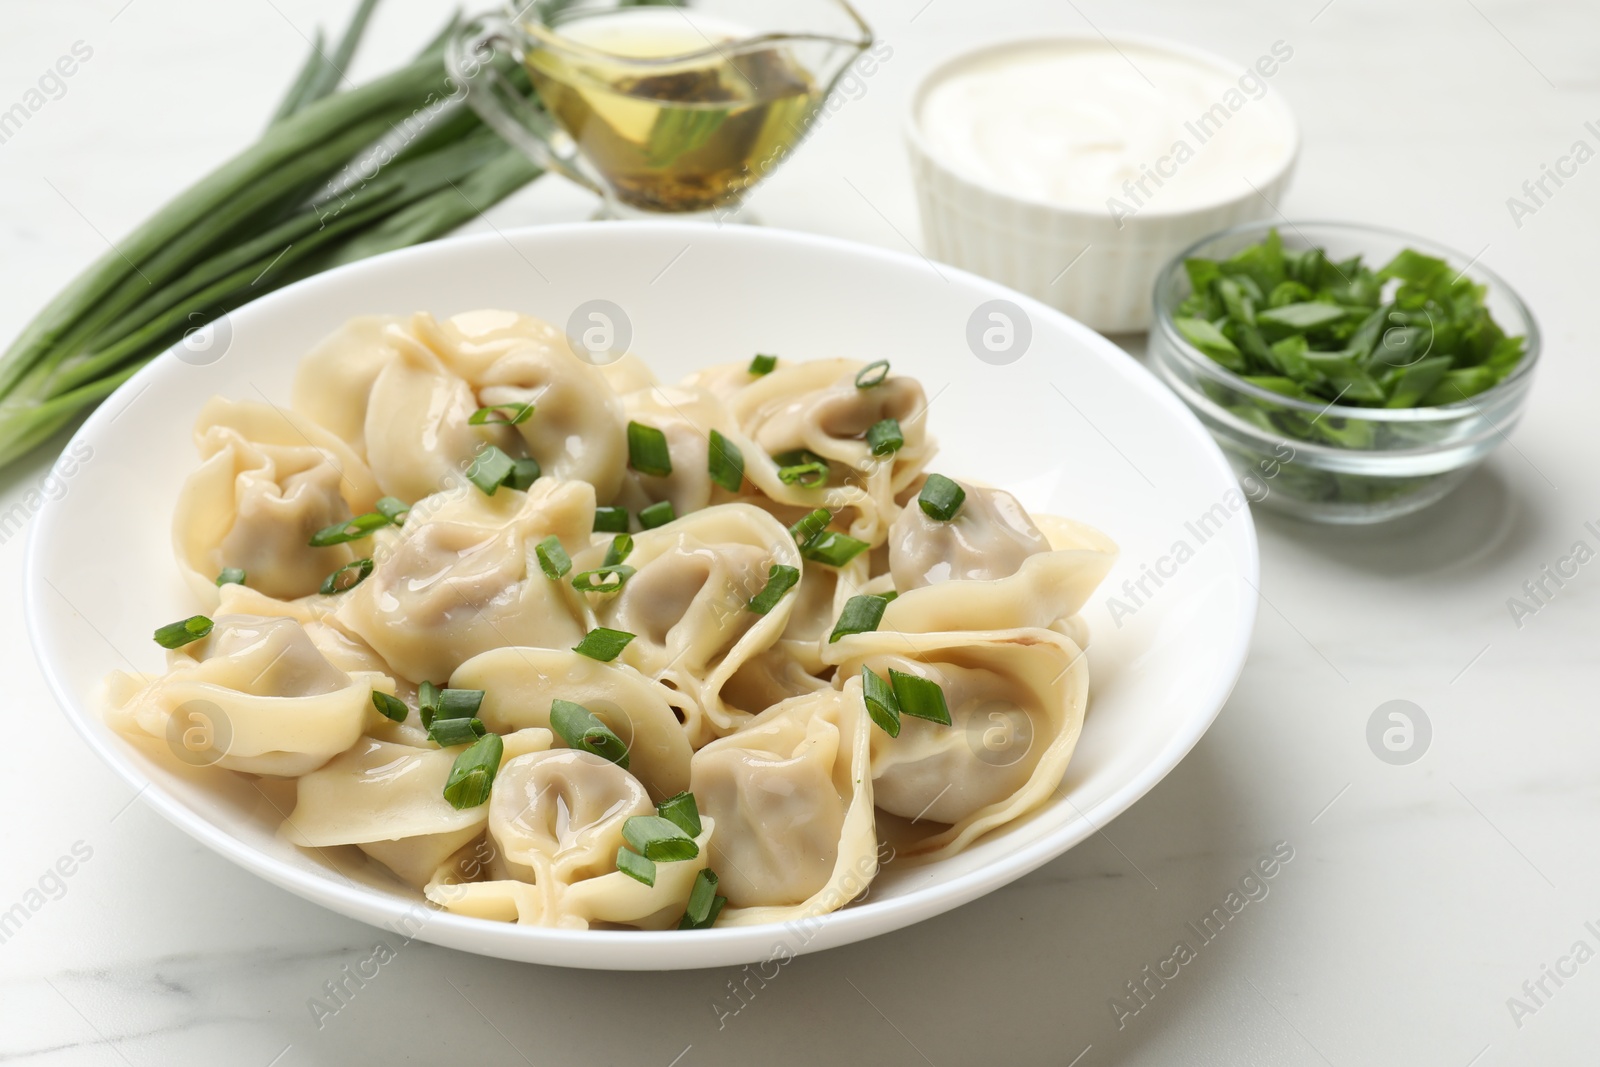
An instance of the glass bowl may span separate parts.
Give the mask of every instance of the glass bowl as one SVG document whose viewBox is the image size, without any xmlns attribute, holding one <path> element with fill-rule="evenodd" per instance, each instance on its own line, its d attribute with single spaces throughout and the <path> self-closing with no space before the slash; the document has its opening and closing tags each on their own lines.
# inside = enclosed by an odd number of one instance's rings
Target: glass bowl
<svg viewBox="0 0 1600 1067">
<path fill-rule="evenodd" d="M 1425 239 L 1386 229 L 1338 222 L 1262 223 L 1238 226 L 1206 238 L 1176 257 L 1157 278 L 1149 349 L 1159 374 L 1206 426 L 1228 458 L 1251 502 L 1321 523 L 1375 523 L 1414 512 L 1444 497 L 1500 442 L 1519 419 L 1540 353 L 1539 329 L 1527 307 L 1502 279 L 1461 253 Z M 1287 250 L 1322 247 L 1334 263 L 1359 255 L 1376 270 L 1405 247 L 1443 259 L 1486 290 L 1486 307 L 1507 335 L 1525 337 L 1525 355 L 1499 384 L 1462 402 L 1430 407 L 1390 409 L 1301 402 L 1249 383 L 1199 350 L 1181 335 L 1173 322 L 1175 310 L 1192 290 L 1184 264 L 1188 258 L 1223 259 L 1262 239 L 1276 226 Z"/>
</svg>

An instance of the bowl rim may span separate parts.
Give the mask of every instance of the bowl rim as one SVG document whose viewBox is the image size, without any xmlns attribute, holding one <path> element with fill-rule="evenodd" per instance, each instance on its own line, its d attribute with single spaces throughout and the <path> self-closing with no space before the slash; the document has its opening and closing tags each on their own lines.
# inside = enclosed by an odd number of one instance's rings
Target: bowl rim
<svg viewBox="0 0 1600 1067">
<path fill-rule="evenodd" d="M 426 919 L 409 937 L 479 954 L 555 966 L 613 970 L 674 970 L 739 964 L 769 958 L 777 938 L 805 929 L 796 956 L 875 937 L 941 914 L 1012 882 L 1093 836 L 1167 777 L 1210 729 L 1237 683 L 1247 660 L 1258 607 L 1255 596 L 1241 596 L 1238 625 L 1195 713 L 1167 738 L 1157 754 L 1104 796 L 1091 798 L 1057 829 L 1018 844 L 992 864 L 905 892 L 889 901 L 870 900 L 810 919 L 693 931 L 565 930 L 486 920 L 435 910 L 420 899 L 409 899 L 337 877 L 333 871 L 295 866 L 229 832 L 164 788 L 160 778 L 143 774 L 130 744 L 106 730 L 96 711 L 78 699 L 66 666 L 48 654 L 37 637 L 50 630 L 44 557 L 65 512 L 60 500 L 50 500 L 38 513 L 29 534 L 24 559 L 24 615 L 35 660 L 57 704 L 94 753 L 165 819 L 232 863 L 302 898 L 372 925 L 398 930 L 424 908 Z M 924 272 L 928 263 L 916 255 L 831 236 L 763 227 L 710 227 L 703 223 L 650 220 L 529 225 L 445 238 L 368 258 L 298 281 L 231 312 L 233 317 L 271 313 L 334 280 L 383 271 L 407 260 L 422 263 L 455 250 L 501 248 L 505 243 L 587 235 L 675 235 L 681 240 L 775 243 L 831 251 Z M 1085 343 L 1104 352 L 1112 368 L 1189 428 L 1222 483 L 1234 484 L 1228 460 L 1200 419 L 1144 365 L 1092 329 L 1036 299 L 959 268 L 941 267 L 948 275 L 1009 298 L 1033 316 L 1056 320 Z M 73 435 L 72 443 L 100 433 L 172 365 L 174 346 L 137 371 L 95 410 Z M 1259 583 L 1260 559 L 1256 532 L 1247 500 L 1239 529 L 1242 575 L 1252 587 Z"/>
<path fill-rule="evenodd" d="M 927 70 L 912 85 L 905 120 L 905 135 L 915 151 L 946 174 L 991 196 L 1079 220 L 1114 221 L 1104 210 L 1084 209 L 1005 189 L 995 184 L 970 175 L 932 148 L 922 130 L 921 113 L 928 91 L 960 67 L 999 53 L 1059 45 L 1108 44 L 1114 49 L 1124 45 L 1146 48 L 1195 61 L 1232 78 L 1239 76 L 1239 66 L 1225 55 L 1153 34 L 1117 32 L 1108 35 L 1097 31 L 1059 31 L 1048 33 L 995 38 L 945 57 Z M 1242 193 L 1181 208 L 1142 207 L 1126 223 L 1136 225 L 1139 219 L 1162 220 L 1204 216 L 1246 203 L 1259 194 L 1253 188 Z M 1281 180 L 1297 163 L 1301 146 L 1300 126 L 1294 112 L 1280 94 L 1270 92 L 1260 100 L 1271 100 L 1284 122 L 1289 141 L 1282 158 L 1261 184 L 1265 188 Z M 1243 70 L 1255 69 L 1247 63 Z"/>
<path fill-rule="evenodd" d="M 1158 274 L 1152 294 L 1152 335 L 1158 331 L 1170 349 L 1207 376 L 1249 397 L 1276 404 L 1293 411 L 1380 423 L 1456 422 L 1474 415 L 1487 419 L 1484 401 L 1501 399 L 1527 387 L 1526 382 L 1542 354 L 1542 334 L 1532 311 L 1518 293 L 1496 271 L 1442 243 L 1391 227 L 1334 219 L 1293 220 L 1284 218 L 1240 223 L 1208 235 L 1179 252 Z M 1178 331 L 1164 297 L 1174 279 L 1184 273 L 1184 262 L 1209 243 L 1238 235 L 1288 229 L 1300 233 L 1302 227 L 1390 237 L 1455 262 L 1466 262 L 1457 277 L 1476 270 L 1490 289 L 1506 299 L 1525 324 L 1526 352 L 1512 372 L 1490 389 L 1450 404 L 1408 408 L 1371 408 L 1333 403 L 1320 405 L 1292 398 L 1249 383 L 1196 348 Z"/>
</svg>

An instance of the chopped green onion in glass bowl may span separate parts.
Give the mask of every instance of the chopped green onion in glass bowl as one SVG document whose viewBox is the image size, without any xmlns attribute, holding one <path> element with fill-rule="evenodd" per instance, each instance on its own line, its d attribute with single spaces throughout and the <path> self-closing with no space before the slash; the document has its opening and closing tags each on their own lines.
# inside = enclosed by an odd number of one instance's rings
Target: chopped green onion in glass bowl
<svg viewBox="0 0 1600 1067">
<path fill-rule="evenodd" d="M 1510 431 L 1520 416 L 1540 351 L 1539 330 L 1525 304 L 1501 279 L 1469 257 L 1426 240 L 1386 229 L 1331 222 L 1248 224 L 1206 238 L 1177 257 L 1157 279 L 1149 350 L 1158 372 L 1206 426 L 1227 455 L 1251 502 L 1315 521 L 1350 524 L 1379 522 L 1418 510 L 1446 496 Z"/>
</svg>

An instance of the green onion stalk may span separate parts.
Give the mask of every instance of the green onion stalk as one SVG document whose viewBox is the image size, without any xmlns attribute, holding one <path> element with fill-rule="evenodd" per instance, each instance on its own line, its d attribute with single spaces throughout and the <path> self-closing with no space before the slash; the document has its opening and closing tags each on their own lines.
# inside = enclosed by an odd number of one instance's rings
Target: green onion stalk
<svg viewBox="0 0 1600 1067">
<path fill-rule="evenodd" d="M 443 50 L 460 25 L 456 16 L 410 63 L 360 86 L 338 88 L 377 1 L 362 0 L 338 44 L 327 54 L 319 31 L 309 56 L 259 140 L 173 199 L 70 283 L 28 324 L 0 357 L 0 467 L 9 465 L 114 391 L 143 365 L 199 327 L 272 290 L 329 268 L 445 235 L 541 175 L 541 169 L 491 131 L 459 100 L 460 90 L 447 76 Z M 510 67 L 503 72 L 526 85 L 524 72 Z"/>
</svg>

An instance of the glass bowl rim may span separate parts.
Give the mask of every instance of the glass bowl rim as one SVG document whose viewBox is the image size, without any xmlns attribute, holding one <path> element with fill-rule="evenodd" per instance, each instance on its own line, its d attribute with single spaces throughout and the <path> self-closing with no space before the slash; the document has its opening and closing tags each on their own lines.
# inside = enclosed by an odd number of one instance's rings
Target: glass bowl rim
<svg viewBox="0 0 1600 1067">
<path fill-rule="evenodd" d="M 1282 219 L 1245 222 L 1214 232 L 1182 249 L 1159 273 L 1153 290 L 1153 333 L 1157 331 L 1170 346 L 1204 374 L 1250 397 L 1276 404 L 1291 410 L 1375 422 L 1450 422 L 1475 415 L 1486 418 L 1484 406 L 1494 406 L 1488 402 L 1509 396 L 1525 385 L 1541 355 L 1542 339 L 1538 324 L 1527 304 L 1498 273 L 1447 245 L 1393 228 L 1343 220 L 1313 219 L 1298 221 Z M 1172 311 L 1164 299 L 1175 277 L 1184 270 L 1184 262 L 1205 246 L 1228 237 L 1277 229 L 1298 232 L 1301 227 L 1389 237 L 1450 261 L 1465 262 L 1460 274 L 1474 269 L 1496 294 L 1503 297 L 1524 322 L 1526 350 L 1522 360 L 1505 379 L 1486 391 L 1450 404 L 1396 409 L 1362 407 L 1332 403 L 1321 406 L 1280 394 L 1249 383 L 1193 346 L 1174 326 Z"/>
</svg>

